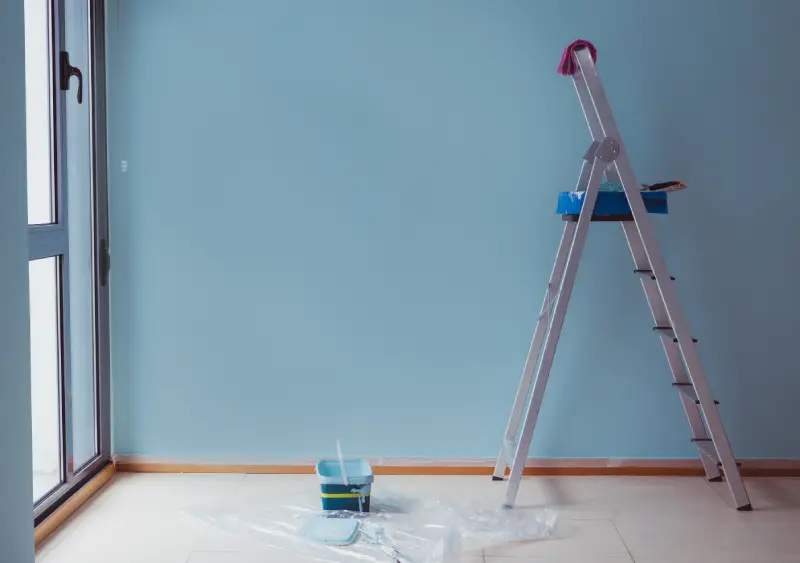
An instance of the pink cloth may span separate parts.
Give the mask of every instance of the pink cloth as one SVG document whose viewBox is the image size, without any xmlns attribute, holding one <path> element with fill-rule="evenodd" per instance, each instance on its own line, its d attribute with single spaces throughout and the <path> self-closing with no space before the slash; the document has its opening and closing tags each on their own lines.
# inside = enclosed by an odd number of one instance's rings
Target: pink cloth
<svg viewBox="0 0 800 563">
<path fill-rule="evenodd" d="M 597 55 L 597 50 L 591 42 L 582 39 L 578 39 L 566 47 L 562 55 L 558 69 L 558 73 L 565 76 L 572 76 L 578 69 L 574 57 L 574 52 L 583 48 L 588 48 L 593 59 L 596 63 Z"/>
</svg>

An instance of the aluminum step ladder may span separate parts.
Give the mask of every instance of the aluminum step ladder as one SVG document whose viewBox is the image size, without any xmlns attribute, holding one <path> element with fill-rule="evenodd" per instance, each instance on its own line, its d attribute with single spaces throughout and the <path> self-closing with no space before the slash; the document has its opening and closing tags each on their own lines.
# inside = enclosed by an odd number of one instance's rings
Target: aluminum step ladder
<svg viewBox="0 0 800 563">
<path fill-rule="evenodd" d="M 751 504 L 709 386 L 699 360 L 695 344 L 679 303 L 673 279 L 669 274 L 634 173 L 589 50 L 584 48 L 572 52 L 578 69 L 572 76 L 593 141 L 584 158 L 577 189 L 585 192 L 580 215 L 568 216 L 528 355 L 493 475 L 493 480 L 502 480 L 509 466 L 510 472 L 505 499 L 505 506 L 514 505 L 562 327 L 591 220 L 615 220 L 621 223 L 643 288 L 674 379 L 673 385 L 679 393 L 706 476 L 709 481 L 721 481 L 724 474 L 737 510 L 752 510 Z M 592 216 L 600 185 L 604 173 L 608 181 L 622 184 L 631 213 L 623 216 Z"/>
</svg>

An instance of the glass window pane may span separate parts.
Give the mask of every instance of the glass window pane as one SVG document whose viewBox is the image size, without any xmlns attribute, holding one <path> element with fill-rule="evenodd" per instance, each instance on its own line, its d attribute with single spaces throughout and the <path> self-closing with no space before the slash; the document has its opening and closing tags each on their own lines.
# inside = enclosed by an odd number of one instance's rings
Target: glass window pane
<svg viewBox="0 0 800 563">
<path fill-rule="evenodd" d="M 29 262 L 32 399 L 33 481 L 33 501 L 37 501 L 62 482 L 62 472 L 60 418 L 60 322 L 58 258 L 54 257 Z"/>
<path fill-rule="evenodd" d="M 65 46 L 70 55 L 71 64 L 81 69 L 84 79 L 84 103 L 77 103 L 77 79 L 73 82 L 65 100 L 66 178 L 66 203 L 68 211 L 70 319 L 71 401 L 73 464 L 76 470 L 95 457 L 97 453 L 95 383 L 96 379 L 95 358 L 95 327 L 94 216 L 92 159 L 91 112 L 89 49 L 90 41 L 88 5 L 87 0 L 64 0 L 65 28 Z"/>
<path fill-rule="evenodd" d="M 54 221 L 54 200 L 52 186 L 52 167 L 51 86 L 50 27 L 49 0 L 25 0 L 26 82 L 27 171 L 28 199 L 28 224 L 48 224 Z"/>
</svg>

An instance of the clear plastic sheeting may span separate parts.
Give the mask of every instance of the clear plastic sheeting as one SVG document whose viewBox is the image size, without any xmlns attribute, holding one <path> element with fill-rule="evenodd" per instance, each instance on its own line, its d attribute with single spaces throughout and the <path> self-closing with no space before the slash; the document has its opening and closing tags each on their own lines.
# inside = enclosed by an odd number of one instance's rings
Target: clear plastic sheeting
<svg viewBox="0 0 800 563">
<path fill-rule="evenodd" d="M 543 540 L 552 535 L 556 525 L 556 512 L 545 509 L 509 509 L 441 499 L 419 499 L 398 496 L 394 497 L 373 498 L 373 509 L 370 513 L 340 512 L 325 512 L 319 509 L 319 499 L 304 495 L 297 497 L 296 502 L 277 505 L 268 498 L 246 498 L 231 504 L 192 509 L 189 514 L 226 533 L 253 540 L 269 551 L 283 552 L 312 561 L 327 562 L 353 561 L 383 563 L 457 563 L 485 548 L 516 542 Z M 349 545 L 337 545 L 314 541 L 303 536 L 304 525 L 319 517 L 356 519 L 359 525 L 354 542 Z"/>
</svg>

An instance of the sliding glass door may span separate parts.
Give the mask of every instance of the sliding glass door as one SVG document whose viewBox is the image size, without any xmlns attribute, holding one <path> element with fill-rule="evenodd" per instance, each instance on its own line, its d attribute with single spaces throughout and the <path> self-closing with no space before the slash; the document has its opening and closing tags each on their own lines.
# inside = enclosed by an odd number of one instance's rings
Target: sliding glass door
<svg viewBox="0 0 800 563">
<path fill-rule="evenodd" d="M 33 500 L 36 519 L 43 519 L 83 483 L 108 463 L 110 458 L 108 328 L 108 277 L 109 269 L 105 156 L 105 129 L 103 23 L 103 0 L 25 0 L 28 174 L 29 265 L 30 292 L 33 441 Z"/>
</svg>

